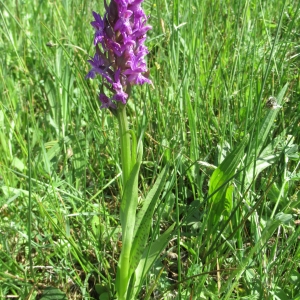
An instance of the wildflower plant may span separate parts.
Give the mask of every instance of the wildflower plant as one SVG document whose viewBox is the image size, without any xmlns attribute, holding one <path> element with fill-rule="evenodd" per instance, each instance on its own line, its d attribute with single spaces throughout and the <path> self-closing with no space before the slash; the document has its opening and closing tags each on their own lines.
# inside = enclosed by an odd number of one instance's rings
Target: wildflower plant
<svg viewBox="0 0 300 300">
<path fill-rule="evenodd" d="M 93 12 L 94 20 L 91 24 L 95 30 L 94 41 L 95 55 L 88 61 L 92 67 L 86 77 L 94 80 L 97 74 L 102 77 L 102 84 L 100 88 L 99 98 L 101 105 L 101 109 L 107 108 L 118 118 L 121 154 L 122 174 L 123 185 L 120 212 L 120 218 L 122 230 L 122 248 L 118 264 L 115 287 L 118 299 L 136 299 L 144 277 L 156 258 L 167 242 L 173 227 L 171 227 L 155 241 L 148 243 L 149 232 L 156 202 L 164 186 L 168 172 L 168 166 L 164 168 L 144 201 L 142 209 L 137 213 L 138 195 L 138 177 L 142 159 L 143 149 L 141 141 L 137 145 L 135 132 L 129 129 L 126 112 L 126 105 L 129 100 L 132 85 L 152 84 L 145 59 L 148 50 L 144 43 L 146 39 L 146 32 L 152 28 L 146 24 L 148 18 L 141 7 L 143 0 L 112 0 L 109 5 L 104 1 L 106 11 L 103 18 L 97 13 Z"/>
</svg>

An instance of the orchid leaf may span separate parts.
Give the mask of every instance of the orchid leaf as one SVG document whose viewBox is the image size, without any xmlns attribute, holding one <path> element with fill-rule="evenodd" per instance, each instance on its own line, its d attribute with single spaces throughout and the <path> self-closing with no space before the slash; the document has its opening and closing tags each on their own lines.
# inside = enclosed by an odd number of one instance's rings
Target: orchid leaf
<svg viewBox="0 0 300 300">
<path fill-rule="evenodd" d="M 129 270 L 129 266 L 130 255 L 133 239 L 133 235 L 135 223 L 135 219 L 138 200 L 138 179 L 139 171 L 142 159 L 142 145 L 139 146 L 138 152 L 138 156 L 135 164 L 126 183 L 124 192 L 121 204 L 120 212 L 120 216 L 122 229 L 122 239 L 123 245 L 118 266 L 117 276 L 116 281 L 116 288 L 120 296 L 121 295 L 125 295 L 129 281 L 130 277 Z"/>
<path fill-rule="evenodd" d="M 160 194 L 165 186 L 165 182 L 168 175 L 169 167 L 167 164 L 163 169 L 159 175 L 154 185 L 148 194 L 144 202 L 142 209 L 138 213 L 135 226 L 134 233 L 134 237 L 133 244 L 131 249 L 130 258 L 130 268 L 132 273 L 134 272 L 139 262 L 148 239 L 151 224 L 155 207 Z"/>
<path fill-rule="evenodd" d="M 130 174 L 130 176 L 126 184 L 121 204 L 120 215 L 122 228 L 123 244 L 125 239 L 131 235 L 130 239 L 132 242 L 134 228 L 135 224 L 135 217 L 138 199 L 138 178 L 140 166 L 140 162 L 137 162 L 134 166 Z"/>
</svg>

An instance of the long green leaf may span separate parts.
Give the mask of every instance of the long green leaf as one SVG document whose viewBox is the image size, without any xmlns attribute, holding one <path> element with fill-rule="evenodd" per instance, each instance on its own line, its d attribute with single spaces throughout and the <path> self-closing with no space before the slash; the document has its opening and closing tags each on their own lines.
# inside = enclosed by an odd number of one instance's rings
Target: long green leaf
<svg viewBox="0 0 300 300">
<path fill-rule="evenodd" d="M 167 164 L 164 168 L 159 175 L 154 185 L 148 194 L 145 200 L 142 208 L 139 212 L 137 216 L 136 221 L 134 232 L 134 238 L 131 250 L 130 257 L 130 276 L 134 272 L 137 266 L 142 255 L 148 239 L 151 224 L 155 207 L 160 194 L 164 187 L 166 179 L 168 175 L 169 166 Z"/>
<path fill-rule="evenodd" d="M 133 235 L 135 223 L 136 210 L 137 206 L 138 198 L 138 179 L 139 171 L 141 163 L 141 157 L 138 159 L 131 172 L 128 180 L 126 184 L 122 200 L 120 211 L 120 215 L 122 230 L 122 240 L 123 244 L 118 266 L 116 281 L 116 288 L 118 292 L 121 296 L 125 295 L 130 278 L 129 269 L 130 254 L 133 240 Z"/>
<path fill-rule="evenodd" d="M 142 207 L 139 211 L 137 215 L 136 220 L 134 232 L 134 236 L 136 236 L 138 230 L 139 230 L 144 217 L 148 210 L 150 205 L 151 205 L 152 201 L 157 201 L 158 198 L 165 185 L 165 183 L 168 173 L 169 169 L 169 165 L 166 165 L 160 173 L 156 180 L 156 182 L 148 193 L 143 203 Z"/>
</svg>

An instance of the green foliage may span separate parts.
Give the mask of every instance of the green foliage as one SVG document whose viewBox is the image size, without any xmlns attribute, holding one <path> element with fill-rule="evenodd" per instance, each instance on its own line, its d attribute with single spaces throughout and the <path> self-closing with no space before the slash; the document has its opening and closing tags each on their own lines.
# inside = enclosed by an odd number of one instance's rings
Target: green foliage
<svg viewBox="0 0 300 300">
<path fill-rule="evenodd" d="M 300 92 L 299 63 L 300 2 L 295 0 L 245 1 L 147 1 L 143 4 L 152 27 L 148 38 L 150 75 L 155 88 L 143 86 L 133 89 L 128 109 L 128 122 L 143 138 L 144 155 L 140 170 L 138 201 L 138 211 L 143 212 L 143 201 L 158 183 L 161 169 L 166 182 L 158 198 L 148 206 L 154 211 L 153 219 L 146 218 L 151 237 L 136 251 L 142 255 L 131 283 L 133 293 L 139 293 L 136 299 L 299 299 L 300 228 L 299 157 Z M 109 112 L 99 110 L 97 83 L 84 79 L 89 67 L 86 61 L 91 54 L 93 30 L 89 24 L 92 19 L 91 11 L 104 9 L 101 1 L 0 1 L 0 193 L 0 298 L 41 299 L 46 287 L 61 291 L 69 299 L 114 299 L 117 262 L 121 252 L 120 201 L 119 191 L 122 185 L 117 121 Z M 282 107 L 272 110 L 265 106 L 269 96 L 275 96 Z M 164 169 L 168 161 L 171 167 Z"/>
<path fill-rule="evenodd" d="M 131 272 L 134 272 L 139 262 L 146 245 L 149 234 L 150 228 L 152 221 L 154 211 L 156 204 L 163 189 L 167 178 L 169 168 L 166 166 L 161 172 L 158 177 L 156 182 L 148 193 L 143 203 L 142 207 L 138 213 L 136 220 L 135 225 L 133 236 L 133 241 L 131 249 L 130 258 L 130 262 Z"/>
<path fill-rule="evenodd" d="M 128 179 L 125 184 L 124 191 L 122 198 L 120 210 L 120 217 L 122 229 L 122 250 L 120 256 L 116 281 L 116 288 L 120 298 L 124 296 L 127 290 L 127 288 L 132 273 L 135 268 L 132 265 L 132 255 L 138 255 L 132 252 L 132 247 L 134 247 L 134 239 L 136 236 L 134 233 L 136 222 L 136 212 L 138 201 L 138 182 L 139 172 L 142 160 L 142 155 L 139 155 L 137 160 L 131 171 Z M 133 270 L 131 270 L 132 266 L 134 268 Z"/>
<path fill-rule="evenodd" d="M 217 224 L 222 216 L 228 217 L 230 215 L 232 208 L 232 186 L 228 186 L 228 184 L 235 174 L 237 168 L 240 163 L 241 159 L 244 154 L 244 149 L 246 145 L 248 139 L 247 138 L 240 143 L 239 147 L 234 150 L 228 155 L 226 157 L 217 169 L 213 173 L 210 180 L 209 185 L 209 189 L 208 193 L 209 199 L 209 213 L 207 226 L 209 235 L 214 228 L 215 230 L 215 224 Z"/>
<path fill-rule="evenodd" d="M 54 300 L 52 299 L 61 300 L 65 300 L 67 299 L 65 294 L 60 291 L 60 290 L 56 288 L 48 287 L 43 292 L 40 299 L 43 300 Z"/>
</svg>

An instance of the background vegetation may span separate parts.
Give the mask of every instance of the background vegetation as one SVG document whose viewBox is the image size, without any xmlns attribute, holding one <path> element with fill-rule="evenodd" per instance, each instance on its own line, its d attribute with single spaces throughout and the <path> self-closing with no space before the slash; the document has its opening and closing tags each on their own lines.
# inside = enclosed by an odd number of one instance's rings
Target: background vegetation
<svg viewBox="0 0 300 300">
<path fill-rule="evenodd" d="M 140 133 L 144 133 L 144 154 L 140 182 L 140 199 L 149 190 L 162 166 L 171 161 L 172 170 L 154 218 L 150 236 L 154 238 L 175 222 L 176 229 L 167 248 L 154 266 L 140 294 L 141 299 L 300 299 L 299 187 L 300 93 L 299 67 L 300 63 L 300 2 L 295 0 L 247 0 L 233 1 L 225 0 L 147 1 L 143 4 L 153 28 L 147 42 L 150 51 L 148 61 L 154 87 L 134 88 L 128 109 L 130 125 Z M 116 120 L 107 110 L 100 111 L 97 96 L 97 82 L 84 80 L 89 68 L 87 60 L 92 53 L 93 30 L 89 24 L 92 19 L 92 10 L 103 13 L 102 1 L 63 0 L 59 1 L 18 0 L 0 1 L 0 146 L 0 298 L 33 299 L 71 299 L 113 299 L 116 265 L 121 246 L 119 207 L 120 170 Z M 270 96 L 275 96 L 282 109 L 271 110 L 265 106 Z"/>
</svg>

